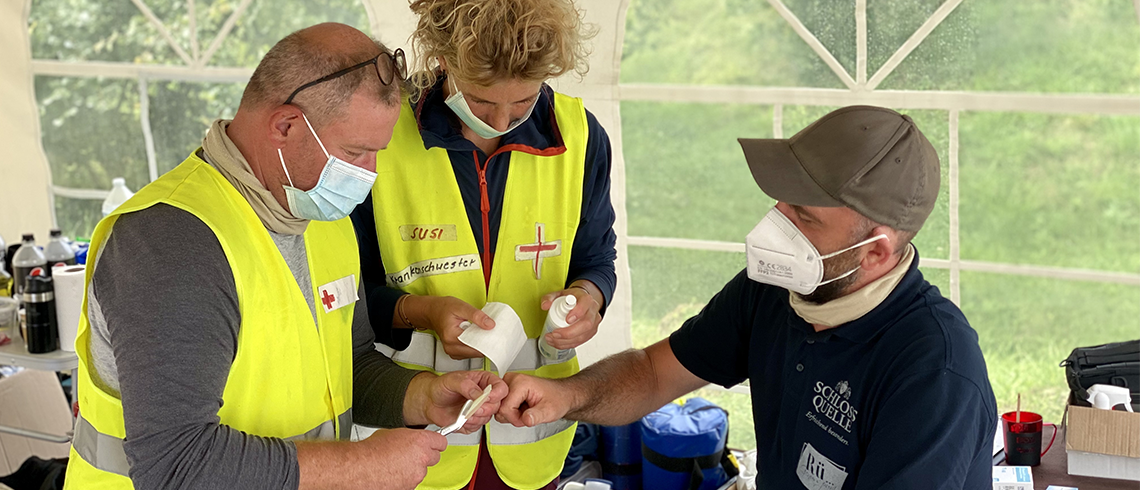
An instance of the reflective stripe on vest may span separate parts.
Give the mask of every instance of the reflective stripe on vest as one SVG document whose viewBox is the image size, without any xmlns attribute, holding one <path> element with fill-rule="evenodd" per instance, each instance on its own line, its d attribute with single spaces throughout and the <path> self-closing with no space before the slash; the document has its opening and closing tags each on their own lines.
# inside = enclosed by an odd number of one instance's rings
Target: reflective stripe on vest
<svg viewBox="0 0 1140 490">
<path fill-rule="evenodd" d="M 128 476 L 130 465 L 125 452 L 123 439 L 99 432 L 81 414 L 77 417 L 73 442 L 73 446 L 77 454 L 89 464 L 100 470 L 124 476 Z M 352 426 L 351 410 L 338 416 L 337 421 L 341 430 L 341 437 L 332 437 L 336 430 L 337 424 L 333 420 L 329 420 L 302 434 L 285 438 L 292 441 L 303 440 L 348 440 L 348 432 Z"/>
<path fill-rule="evenodd" d="M 432 333 L 425 331 L 414 331 L 409 346 L 400 352 L 382 344 L 377 344 L 376 349 L 398 363 L 423 367 L 442 373 L 465 370 L 482 370 L 484 366 L 483 358 L 477 358 L 456 360 L 447 355 L 441 341 Z M 538 348 L 538 339 L 530 338 L 526 342 L 507 371 L 512 372 L 533 372 L 542 367 L 561 364 L 561 362 L 549 359 L 542 355 Z M 573 348 L 570 357 L 577 357 Z"/>
<path fill-rule="evenodd" d="M 377 153 L 377 178 L 372 195 L 377 238 L 388 284 L 416 295 L 453 296 L 479 308 L 491 301 L 506 303 L 520 316 L 529 341 L 508 370 L 550 378 L 568 377 L 579 370 L 575 356 L 562 363 L 549 363 L 538 353 L 536 339 L 541 336 L 546 313 L 539 306 L 543 295 L 566 288 L 573 246 L 581 216 L 586 144 L 589 134 L 582 100 L 554 93 L 554 120 L 563 146 L 538 152 L 520 145 L 503 146 L 499 151 L 509 151 L 509 162 L 488 163 L 478 160 L 477 152 L 470 152 L 470 165 L 486 172 L 484 165 L 509 165 L 496 244 L 487 244 L 488 235 L 475 236 L 458 185 L 451 157 L 445 148 L 425 148 L 412 108 L 405 103 L 388 148 Z M 538 488 L 557 478 L 573 438 L 575 423 L 560 421 L 537 428 L 516 428 L 492 422 L 485 427 L 490 453 L 497 473 L 511 488 Z M 479 435 L 452 435 L 439 463 L 430 468 L 420 490 L 456 490 L 469 482 L 477 461 Z M 402 352 L 379 348 L 406 368 L 438 372 L 490 368 L 484 359 L 452 360 L 431 332 L 412 335 L 412 344 Z M 479 243 L 496 254 L 490 264 L 480 257 Z"/>
</svg>

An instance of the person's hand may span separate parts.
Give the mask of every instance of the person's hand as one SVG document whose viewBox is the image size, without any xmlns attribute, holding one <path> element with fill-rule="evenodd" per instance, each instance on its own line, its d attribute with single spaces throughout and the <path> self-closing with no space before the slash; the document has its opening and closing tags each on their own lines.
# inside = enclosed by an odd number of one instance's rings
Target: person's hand
<svg viewBox="0 0 1140 490">
<path fill-rule="evenodd" d="M 570 411 L 572 402 L 568 391 L 556 381 L 517 373 L 508 373 L 505 377 L 509 390 L 496 415 L 496 420 L 502 423 L 508 423 L 518 427 L 533 427 L 539 424 L 551 422 L 561 419 Z"/>
<path fill-rule="evenodd" d="M 572 287 L 563 290 L 546 294 L 541 300 L 541 310 L 548 311 L 551 307 L 554 300 L 562 296 L 573 295 L 576 299 L 576 305 L 568 314 L 566 318 L 568 326 L 545 335 L 546 342 L 552 347 L 559 350 L 574 348 L 579 346 L 592 338 L 597 332 L 602 317 L 600 313 L 601 305 L 590 293 L 579 287 Z"/>
<path fill-rule="evenodd" d="M 365 440 L 353 443 L 341 442 L 297 441 L 295 445 L 300 474 L 299 490 L 323 489 L 374 488 L 389 490 L 412 490 L 425 478 L 428 467 L 440 462 L 440 454 L 447 446 L 447 438 L 429 430 L 406 429 L 378 430 Z"/>
<path fill-rule="evenodd" d="M 376 471 L 377 478 L 365 487 L 398 490 L 412 490 L 425 478 L 428 468 L 439 462 L 441 453 L 447 446 L 447 438 L 431 430 L 405 429 L 378 430 L 366 439 L 357 443 L 362 467 L 370 468 L 370 472 Z"/>
<path fill-rule="evenodd" d="M 501 402 L 508 392 L 507 384 L 493 373 L 484 371 L 456 371 L 437 376 L 430 373 L 423 373 L 414 378 L 405 401 L 406 405 L 411 401 L 415 406 L 412 411 L 421 415 L 406 418 L 405 422 L 411 425 L 430 423 L 443 427 L 454 423 L 467 400 L 473 400 L 481 396 L 485 386 L 492 386 L 492 391 L 480 409 L 470 417 L 459 432 L 466 433 L 474 432 L 487 423 L 499 409 Z M 407 406 L 404 414 L 408 414 Z"/>
<path fill-rule="evenodd" d="M 495 322 L 489 315 L 460 299 L 453 297 L 417 296 L 413 299 L 419 311 L 419 316 L 426 320 L 426 325 L 418 325 L 435 331 L 443 346 L 446 353 L 452 358 L 457 360 L 484 357 L 482 353 L 460 342 L 458 338 L 464 330 L 461 326 L 463 322 L 469 322 L 473 325 L 488 330 L 494 328 Z"/>
</svg>

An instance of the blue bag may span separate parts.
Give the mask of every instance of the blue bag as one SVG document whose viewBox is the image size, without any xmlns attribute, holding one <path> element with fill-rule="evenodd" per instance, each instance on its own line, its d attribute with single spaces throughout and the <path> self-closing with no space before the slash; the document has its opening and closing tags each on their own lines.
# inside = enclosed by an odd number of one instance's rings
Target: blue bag
<svg viewBox="0 0 1140 490">
<path fill-rule="evenodd" d="M 579 423 L 572 443 L 559 478 L 564 480 L 578 472 L 584 461 L 592 461 L 598 459 L 600 433 L 596 424 L 583 423 Z"/>
<path fill-rule="evenodd" d="M 642 463 L 640 429 L 640 422 L 635 422 L 622 426 L 601 426 L 601 458 L 603 477 L 611 482 L 613 490 L 642 490 Z"/>
<path fill-rule="evenodd" d="M 671 403 L 641 419 L 642 454 L 643 458 L 642 477 L 644 488 L 656 490 L 716 490 L 736 474 L 731 464 L 727 464 L 726 446 L 728 431 L 727 411 L 702 398 L 691 398 L 683 406 Z"/>
</svg>

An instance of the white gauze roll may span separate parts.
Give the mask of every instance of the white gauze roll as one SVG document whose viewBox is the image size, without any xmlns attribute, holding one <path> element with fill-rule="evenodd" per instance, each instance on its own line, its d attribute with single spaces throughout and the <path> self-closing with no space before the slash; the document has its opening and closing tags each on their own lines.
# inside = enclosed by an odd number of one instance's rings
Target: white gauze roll
<svg viewBox="0 0 1140 490">
<path fill-rule="evenodd" d="M 81 265 L 54 267 L 52 273 L 53 281 L 57 324 L 59 333 L 60 349 L 74 352 L 77 332 L 84 296 L 85 266 Z"/>
<path fill-rule="evenodd" d="M 495 302 L 489 302 L 481 310 L 495 321 L 495 327 L 490 330 L 485 330 L 477 326 L 465 322 L 465 330 L 459 337 L 460 341 L 478 351 L 493 362 L 500 377 L 504 375 L 517 356 L 527 342 L 527 336 L 521 320 L 515 311 L 507 304 Z"/>
</svg>

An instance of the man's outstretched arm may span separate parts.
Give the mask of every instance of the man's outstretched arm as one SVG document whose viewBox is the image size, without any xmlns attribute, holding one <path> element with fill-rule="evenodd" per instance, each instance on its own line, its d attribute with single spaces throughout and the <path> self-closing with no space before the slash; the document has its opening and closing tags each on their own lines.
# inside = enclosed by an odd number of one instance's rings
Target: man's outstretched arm
<svg viewBox="0 0 1140 490">
<path fill-rule="evenodd" d="M 505 378 L 509 386 L 509 392 L 496 416 L 497 420 L 517 426 L 533 426 L 563 418 L 611 426 L 629 424 L 680 396 L 709 384 L 690 372 L 679 362 L 666 338 L 642 350 L 630 350 L 609 357 L 568 378 L 554 380 L 509 373 Z"/>
</svg>

